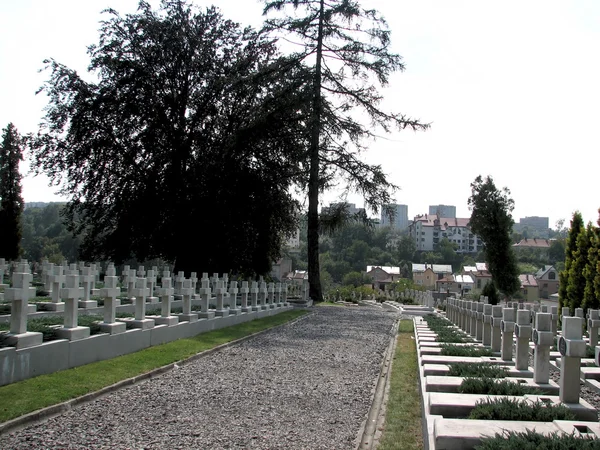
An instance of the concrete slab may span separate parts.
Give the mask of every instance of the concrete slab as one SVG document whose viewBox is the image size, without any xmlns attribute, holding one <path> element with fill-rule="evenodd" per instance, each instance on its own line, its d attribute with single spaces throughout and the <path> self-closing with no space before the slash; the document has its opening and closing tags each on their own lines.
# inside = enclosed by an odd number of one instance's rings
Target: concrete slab
<svg viewBox="0 0 600 450">
<path fill-rule="evenodd" d="M 581 367 L 580 372 L 580 378 L 585 379 L 589 379 L 600 380 L 600 367 Z"/>
<path fill-rule="evenodd" d="M 484 363 L 501 365 L 514 366 L 514 361 L 504 361 L 498 357 L 471 357 L 449 356 L 427 355 L 423 355 L 421 358 L 421 364 L 446 364 L 462 362 L 480 363 Z"/>
</svg>

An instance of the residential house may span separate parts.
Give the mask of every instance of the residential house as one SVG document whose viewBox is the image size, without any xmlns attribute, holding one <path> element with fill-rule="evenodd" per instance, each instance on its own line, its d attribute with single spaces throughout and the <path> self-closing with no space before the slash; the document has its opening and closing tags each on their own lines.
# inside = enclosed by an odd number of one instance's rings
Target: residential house
<svg viewBox="0 0 600 450">
<path fill-rule="evenodd" d="M 462 295 L 472 290 L 474 285 L 474 281 L 471 275 L 448 275 L 436 281 L 436 289 L 438 292 L 449 293 L 459 293 Z"/>
<path fill-rule="evenodd" d="M 539 258 L 546 259 L 548 258 L 548 252 L 553 240 L 549 239 L 541 239 L 533 238 L 531 239 L 523 239 L 518 243 L 512 245 L 513 249 L 517 252 L 523 251 L 524 252 L 534 252 L 538 254 Z"/>
<path fill-rule="evenodd" d="M 539 290 L 539 298 L 549 299 L 551 295 L 558 293 L 559 285 L 559 275 L 557 270 L 551 265 L 546 265 L 535 274 L 535 276 Z"/>
<path fill-rule="evenodd" d="M 409 232 L 415 241 L 416 251 L 433 251 L 441 240 L 445 238 L 456 245 L 457 253 L 476 253 L 483 249 L 483 243 L 477 235 L 473 234 L 469 227 L 470 218 L 449 218 L 439 217 L 434 214 L 425 214 L 420 216 L 416 216 L 409 226 Z"/>
<path fill-rule="evenodd" d="M 423 286 L 429 289 L 436 289 L 436 281 L 448 275 L 452 275 L 452 265 L 428 264 L 420 264 L 412 263 L 412 270 L 413 282 L 418 285 Z"/>
<path fill-rule="evenodd" d="M 393 282 L 398 280 L 401 278 L 400 269 L 399 267 L 383 266 L 367 266 L 366 275 L 372 278 L 372 284 L 374 289 L 380 289 L 385 290 L 385 287 Z"/>
<path fill-rule="evenodd" d="M 526 274 L 519 275 L 519 279 L 521 283 L 521 292 L 526 302 L 533 302 L 539 300 L 539 295 L 538 284 L 536 279 L 534 275 Z"/>
<path fill-rule="evenodd" d="M 476 266 L 464 266 L 462 273 L 464 275 L 470 275 L 474 281 L 474 285 L 473 289 L 482 290 L 488 284 L 492 282 L 492 275 L 487 269 L 486 263 L 476 263 Z"/>
</svg>

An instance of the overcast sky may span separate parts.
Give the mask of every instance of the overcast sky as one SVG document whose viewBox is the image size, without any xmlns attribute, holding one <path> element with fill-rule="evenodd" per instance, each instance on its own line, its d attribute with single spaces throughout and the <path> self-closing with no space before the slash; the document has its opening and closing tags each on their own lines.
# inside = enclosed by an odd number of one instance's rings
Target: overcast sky
<svg viewBox="0 0 600 450">
<path fill-rule="evenodd" d="M 365 159 L 383 165 L 392 182 L 400 186 L 395 201 L 409 206 L 409 217 L 428 211 L 428 204 L 455 204 L 459 217 L 468 217 L 469 186 L 478 174 L 491 175 L 499 187 L 508 186 L 515 201 L 514 220 L 527 216 L 549 216 L 551 227 L 559 218 L 569 221 L 573 211 L 580 210 L 585 220 L 597 221 L 600 204 L 599 172 L 600 110 L 600 1 L 488 1 L 364 0 L 363 6 L 376 7 L 386 18 L 392 31 L 392 47 L 405 58 L 406 72 L 395 74 L 384 91 L 386 108 L 432 123 L 430 131 L 394 133 L 372 143 Z M 0 128 L 12 121 L 21 133 L 36 132 L 47 99 L 34 93 L 48 75 L 38 73 L 44 58 L 53 58 L 83 73 L 89 63 L 85 48 L 96 41 L 101 9 L 112 7 L 121 13 L 134 12 L 138 0 L 0 0 Z M 199 5 L 217 4 L 226 17 L 255 27 L 261 24 L 261 3 L 253 0 L 194 1 Z M 47 179 L 26 177 L 23 182 L 23 197 L 28 201 L 61 201 L 48 186 Z M 336 199 L 332 193 L 324 198 L 325 203 Z M 349 199 L 361 205 L 359 196 Z"/>
</svg>

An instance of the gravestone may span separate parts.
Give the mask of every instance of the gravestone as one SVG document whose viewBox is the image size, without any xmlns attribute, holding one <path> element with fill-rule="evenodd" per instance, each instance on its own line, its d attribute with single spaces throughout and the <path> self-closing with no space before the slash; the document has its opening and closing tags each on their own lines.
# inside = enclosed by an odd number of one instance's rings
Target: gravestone
<svg viewBox="0 0 600 450">
<path fill-rule="evenodd" d="M 80 282 L 81 282 L 83 290 L 83 298 L 78 303 L 79 308 L 87 309 L 92 308 L 96 308 L 98 305 L 97 301 L 90 300 L 91 289 L 95 284 L 95 275 L 90 267 L 85 266 L 79 270 L 81 270 Z"/>
<path fill-rule="evenodd" d="M 119 301 L 117 298 L 120 294 L 121 290 L 118 286 L 118 279 L 114 265 L 110 263 L 106 271 L 106 274 L 104 278 L 104 287 L 100 290 L 99 295 L 104 298 L 103 321 L 100 325 L 100 328 L 102 332 L 110 334 L 118 334 L 126 331 L 126 323 L 116 321 L 116 307 Z"/>
<path fill-rule="evenodd" d="M 238 292 L 237 281 L 231 281 L 229 289 L 229 314 L 234 315 L 241 314 L 242 310 L 237 307 L 237 296 Z"/>
<path fill-rule="evenodd" d="M 483 339 L 484 317 L 484 304 L 479 301 L 476 305 L 476 330 L 475 337 L 480 343 Z"/>
<path fill-rule="evenodd" d="M 199 318 L 207 319 L 211 319 L 215 317 L 215 313 L 213 311 L 209 311 L 209 303 L 211 295 L 210 280 L 207 273 L 203 273 L 201 281 L 201 287 L 199 291 L 200 295 L 200 311 L 198 314 Z"/>
<path fill-rule="evenodd" d="M 267 288 L 268 300 L 267 305 L 269 309 L 273 309 L 275 306 L 275 302 L 274 298 L 275 294 L 275 285 L 273 282 L 269 282 Z"/>
<path fill-rule="evenodd" d="M 491 348 L 493 352 L 500 352 L 501 348 L 501 336 L 503 309 L 502 305 L 493 305 L 492 309 Z"/>
<path fill-rule="evenodd" d="M 266 282 L 262 281 L 264 282 L 260 282 L 259 289 L 259 305 L 261 310 L 263 310 L 268 309 L 267 302 L 266 304 L 268 294 Z"/>
<path fill-rule="evenodd" d="M 216 307 L 215 316 L 220 317 L 225 317 L 229 315 L 229 310 L 224 309 L 224 298 L 227 293 L 227 289 L 224 285 L 224 281 L 219 280 L 217 283 L 217 288 L 215 289 L 216 301 Z"/>
<path fill-rule="evenodd" d="M 252 309 L 248 301 L 248 295 L 250 290 L 249 287 L 248 281 L 242 281 L 242 285 L 240 289 L 241 301 L 241 309 L 242 313 L 248 313 L 252 311 Z"/>
<path fill-rule="evenodd" d="M 153 269 L 149 269 L 147 272 L 147 286 L 149 290 L 149 296 L 146 301 L 151 304 L 155 304 L 159 302 L 159 298 L 155 294 L 155 289 L 157 281 L 157 272 Z"/>
<path fill-rule="evenodd" d="M 0 288 L 7 288 L 8 286 L 9 285 L 4 283 L 4 277 L 8 270 L 8 266 L 5 260 L 5 258 L 0 258 Z"/>
<path fill-rule="evenodd" d="M 516 349 L 515 368 L 518 370 L 528 370 L 529 366 L 529 342 L 531 338 L 532 329 L 530 319 L 530 312 L 525 310 L 517 311 L 517 321 L 515 327 L 515 334 L 517 339 L 516 344 Z"/>
<path fill-rule="evenodd" d="M 551 330 L 554 336 L 556 336 L 558 332 L 558 321 L 559 317 L 558 312 L 558 306 L 551 306 L 550 312 L 551 314 Z"/>
<path fill-rule="evenodd" d="M 589 312 L 588 325 L 588 329 L 589 345 L 595 348 L 598 344 L 598 329 L 600 326 L 600 311 L 598 310 L 591 309 L 587 312 Z"/>
<path fill-rule="evenodd" d="M 152 319 L 146 318 L 146 298 L 148 297 L 149 291 L 147 284 L 147 279 L 143 277 L 130 278 L 129 281 L 135 279 L 134 287 L 131 289 L 131 293 L 135 306 L 135 319 L 131 323 L 133 328 L 139 328 L 143 330 L 154 328 L 156 322 Z M 133 272 L 137 272 L 131 269 L 130 274 Z"/>
<path fill-rule="evenodd" d="M 172 304 L 174 296 L 174 289 L 172 286 L 172 281 L 169 271 L 164 271 L 161 280 L 161 288 L 157 289 L 161 304 L 161 316 L 154 318 L 156 325 L 162 325 L 173 326 L 178 324 L 179 320 L 177 316 L 171 314 Z"/>
<path fill-rule="evenodd" d="M 561 402 L 568 403 L 579 403 L 581 359 L 586 356 L 586 344 L 582 337 L 582 325 L 583 320 L 579 317 L 573 317 L 563 316 L 562 335 L 559 339 L 558 344 L 558 348 L 561 354 L 560 380 L 559 384 L 560 392 L 559 396 Z"/>
<path fill-rule="evenodd" d="M 552 313 L 536 313 L 535 329 L 532 334 L 532 340 L 534 344 L 534 375 L 533 379 L 535 383 L 545 384 L 549 383 L 550 356 L 550 348 L 554 343 L 554 335 L 552 332 Z"/>
<path fill-rule="evenodd" d="M 72 341 L 86 338 L 90 336 L 90 328 L 86 327 L 78 326 L 78 304 L 79 300 L 83 295 L 83 288 L 79 286 L 79 277 L 76 264 L 71 266 L 76 266 L 71 268 L 66 276 L 66 286 L 60 292 L 65 304 L 64 317 L 64 323 L 63 328 L 56 329 L 56 335 L 60 338 Z"/>
<path fill-rule="evenodd" d="M 34 276 L 30 273 L 28 265 L 24 264 L 19 264 L 16 271 L 12 275 L 12 287 L 5 287 L 5 300 L 11 302 L 11 313 L 9 333 L 5 337 L 6 341 L 6 345 L 21 349 L 43 344 L 43 333 L 27 332 L 28 304 L 29 299 L 34 298 L 36 294 L 36 289 L 29 286 Z"/>
<path fill-rule="evenodd" d="M 61 298 L 60 292 L 63 287 L 66 280 L 66 277 L 64 273 L 64 266 L 55 265 L 53 269 L 53 273 L 49 276 L 49 280 L 52 286 L 51 302 L 46 304 L 45 306 L 47 310 L 52 311 L 60 312 L 64 311 L 65 305 Z"/>
<path fill-rule="evenodd" d="M 515 316 L 516 316 L 514 308 L 503 308 L 502 313 L 502 338 L 501 357 L 503 361 L 512 361 L 513 353 L 513 339 L 515 327 Z"/>
</svg>

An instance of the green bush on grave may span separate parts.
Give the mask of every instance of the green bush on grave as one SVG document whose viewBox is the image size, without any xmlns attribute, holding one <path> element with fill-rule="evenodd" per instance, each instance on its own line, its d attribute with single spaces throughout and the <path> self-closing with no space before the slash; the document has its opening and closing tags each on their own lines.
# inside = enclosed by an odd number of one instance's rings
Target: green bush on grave
<svg viewBox="0 0 600 450">
<path fill-rule="evenodd" d="M 475 363 L 460 362 L 449 364 L 449 369 L 448 376 L 469 377 L 479 377 L 500 378 L 504 378 L 508 376 L 508 372 L 507 367 L 483 363 Z"/>
<path fill-rule="evenodd" d="M 518 399 L 514 399 L 503 397 L 497 398 L 487 398 L 477 402 L 475 407 L 471 412 L 467 419 L 482 420 L 501 420 L 524 421 L 551 422 L 554 420 L 576 420 L 575 416 L 569 408 L 562 404 L 553 404 L 540 401 L 534 402 Z"/>
<path fill-rule="evenodd" d="M 489 356 L 493 356 L 493 352 L 490 348 L 482 347 L 467 346 L 463 346 L 447 344 L 442 344 L 440 355 L 445 356 L 455 356 L 474 357 Z"/>
<path fill-rule="evenodd" d="M 507 395 L 520 396 L 528 394 L 538 394 L 542 393 L 539 389 L 505 379 L 500 380 L 492 378 L 478 378 L 470 377 L 464 379 L 459 387 L 458 392 L 466 394 L 495 395 Z"/>
<path fill-rule="evenodd" d="M 516 449 L 523 450 L 600 450 L 600 440 L 589 437 L 580 437 L 573 434 L 554 433 L 547 435 L 540 434 L 528 429 L 526 432 L 512 432 L 506 431 L 502 433 L 497 433 L 492 437 L 484 437 L 479 445 L 475 446 L 475 450 L 512 450 Z"/>
<path fill-rule="evenodd" d="M 435 333 L 437 333 L 436 342 L 445 343 L 469 343 L 474 341 L 471 337 L 453 330 L 440 330 Z"/>
</svg>

